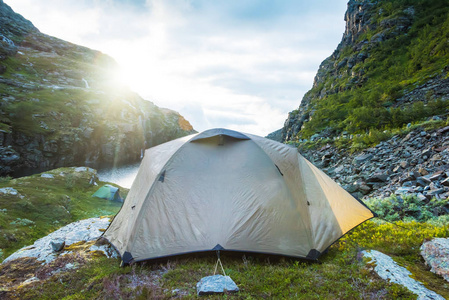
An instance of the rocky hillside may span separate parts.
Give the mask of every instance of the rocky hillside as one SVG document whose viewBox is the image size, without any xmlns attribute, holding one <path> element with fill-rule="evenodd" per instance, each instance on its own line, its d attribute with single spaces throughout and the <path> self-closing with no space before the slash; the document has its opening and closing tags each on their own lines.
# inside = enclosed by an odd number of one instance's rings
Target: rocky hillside
<svg viewBox="0 0 449 300">
<path fill-rule="evenodd" d="M 383 1 L 363 0 L 350 0 L 345 16 L 346 28 L 341 42 L 332 55 L 322 62 L 317 73 L 311 90 L 305 94 L 297 110 L 290 112 L 282 130 L 281 141 L 337 136 L 343 133 L 354 134 L 367 132 L 373 129 L 399 128 L 406 124 L 434 115 L 447 116 L 449 92 L 449 43 L 449 1 L 445 0 L 387 0 Z"/>
<path fill-rule="evenodd" d="M 449 198 L 449 126 L 437 129 L 427 129 L 422 125 L 403 133 L 395 135 L 388 139 L 377 144 L 376 146 L 352 153 L 343 149 L 339 149 L 331 143 L 327 143 L 318 148 L 308 149 L 300 146 L 300 152 L 311 161 L 332 177 L 347 190 L 359 198 L 377 197 L 381 198 L 393 195 L 416 194 L 420 200 L 427 202 L 433 198 L 444 199 Z M 449 204 L 441 213 L 449 214 Z"/>
<path fill-rule="evenodd" d="M 51 169 L 56 167 L 78 165 L 111 165 L 137 161 L 140 157 L 142 149 L 191 133 L 193 129 L 189 122 L 177 113 L 167 109 L 161 109 L 138 95 L 116 81 L 118 67 L 113 59 L 102 53 L 43 34 L 29 21 L 12 11 L 10 7 L 0 0 L 0 176 L 20 171 L 22 172 Z"/>
</svg>

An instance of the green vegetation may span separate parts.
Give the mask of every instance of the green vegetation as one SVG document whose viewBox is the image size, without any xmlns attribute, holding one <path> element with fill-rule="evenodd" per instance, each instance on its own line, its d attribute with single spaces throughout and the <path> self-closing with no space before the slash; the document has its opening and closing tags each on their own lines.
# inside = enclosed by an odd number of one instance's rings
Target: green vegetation
<svg viewBox="0 0 449 300">
<path fill-rule="evenodd" d="M 449 2 L 445 0 L 401 0 L 397 1 L 377 1 L 373 9 L 373 23 L 377 25 L 377 29 L 361 34 L 355 44 L 362 43 L 360 50 L 355 51 L 351 45 L 341 50 L 333 62 L 335 66 L 344 65 L 336 70 L 331 66 L 330 71 L 338 74 L 326 74 L 326 80 L 308 92 L 308 96 L 313 98 L 308 109 L 312 116 L 310 121 L 305 123 L 298 138 L 307 138 L 318 132 L 326 130 L 336 134 L 346 131 L 352 134 L 365 133 L 371 130 L 390 130 L 401 127 L 405 124 L 422 120 L 430 116 L 447 114 L 449 107 L 449 101 L 444 101 L 433 95 L 430 91 L 420 100 L 408 105 L 400 104 L 396 101 L 403 95 L 432 78 L 446 78 L 449 61 Z M 410 7 L 414 8 L 413 22 L 409 31 L 405 34 L 397 29 L 403 19 L 411 18 L 405 10 Z M 343 61 L 354 58 L 356 64 L 350 69 Z M 321 99 L 317 96 L 324 90 L 333 91 Z M 363 60 L 355 60 L 357 56 L 363 54 L 368 57 Z M 384 41 L 375 41 L 376 34 L 384 37 Z"/>
<path fill-rule="evenodd" d="M 391 256 L 401 265 L 408 268 L 417 280 L 424 282 L 428 288 L 433 290 L 445 297 L 449 297 L 449 284 L 442 278 L 428 271 L 419 254 L 419 248 L 423 241 L 435 237 L 449 237 L 449 227 L 448 223 L 437 225 L 413 221 L 409 222 L 398 221 L 396 225 L 373 221 L 369 221 L 355 229 L 331 247 L 321 260 L 321 264 L 304 262 L 292 259 L 276 257 L 246 255 L 242 256 L 222 253 L 222 259 L 226 273 L 232 278 L 240 288 L 240 292 L 230 297 L 237 299 L 257 299 L 261 298 L 296 299 L 417 299 L 414 295 L 401 286 L 380 279 L 373 271 L 373 266 L 360 256 L 360 251 L 364 249 L 376 249 Z M 140 263 L 123 268 L 118 267 L 120 261 L 101 257 L 86 258 L 76 253 L 60 257 L 54 264 L 62 265 L 70 261 L 80 267 L 75 271 L 63 272 L 52 275 L 41 275 L 42 281 L 24 286 L 15 290 L 16 298 L 25 298 L 96 299 L 100 298 L 127 299 L 169 298 L 175 296 L 182 296 L 188 298 L 196 298 L 196 283 L 204 276 L 212 275 L 216 259 L 214 254 L 204 257 L 175 258 L 161 263 Z M 47 267 L 39 266 L 34 267 L 29 263 L 22 262 L 23 266 L 14 269 L 47 274 L 52 265 Z M 213 296 L 208 298 L 221 299 L 223 296 Z M 7 265 L 0 268 L 0 275 L 3 268 L 13 268 Z M 38 271 L 29 270 L 36 267 Z"/>
<path fill-rule="evenodd" d="M 438 199 L 434 198 L 429 201 L 423 201 L 414 195 L 403 195 L 399 197 L 394 195 L 383 199 L 374 198 L 368 199 L 365 203 L 381 218 L 390 221 L 408 220 L 412 221 L 429 222 L 435 224 L 448 224 L 449 219 L 449 215 L 446 214 L 445 206 L 449 206 L 449 199 Z"/>
<path fill-rule="evenodd" d="M 294 142 L 289 142 L 301 149 L 307 150 L 312 149 L 317 149 L 328 144 L 333 145 L 340 149 L 346 150 L 351 153 L 363 150 L 364 149 L 375 146 L 381 142 L 389 139 L 396 135 L 403 137 L 412 131 L 420 128 L 424 130 L 434 130 L 445 126 L 449 126 L 449 118 L 446 120 L 437 120 L 419 121 L 397 128 L 381 130 L 375 129 L 370 129 L 367 133 L 350 134 L 346 133 L 334 138 L 323 138 L 315 140 L 307 140 L 300 143 Z"/>
<path fill-rule="evenodd" d="M 59 168 L 45 173 L 52 174 L 55 178 L 42 178 L 39 174 L 15 179 L 9 178 L 0 178 L 0 188 L 14 188 L 18 193 L 0 193 L 0 227 L 1 231 L 0 244 L 3 255 L 0 259 L 4 259 L 13 252 L 24 246 L 32 244 L 36 240 L 65 225 L 81 219 L 110 215 L 114 215 L 121 208 L 121 203 L 112 202 L 90 196 L 99 188 L 89 183 L 94 173 L 88 172 L 75 172 L 73 168 Z M 121 190 L 121 197 L 126 196 L 127 190 Z"/>
</svg>

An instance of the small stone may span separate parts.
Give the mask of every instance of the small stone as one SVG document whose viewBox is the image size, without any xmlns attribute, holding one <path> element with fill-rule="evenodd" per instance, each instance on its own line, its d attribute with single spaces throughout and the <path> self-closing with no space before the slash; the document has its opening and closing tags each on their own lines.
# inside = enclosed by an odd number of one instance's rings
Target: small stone
<svg viewBox="0 0 449 300">
<path fill-rule="evenodd" d="M 427 195 L 433 196 L 441 194 L 445 192 L 446 191 L 442 188 L 438 188 L 440 189 L 433 189 L 429 191 L 428 191 Z"/>
<path fill-rule="evenodd" d="M 440 158 L 442 158 L 440 154 L 435 154 L 429 159 L 432 161 L 438 161 L 442 159 Z"/>
<path fill-rule="evenodd" d="M 226 291 L 227 292 L 238 292 L 239 289 L 233 280 L 229 276 L 217 275 L 210 276 L 204 277 L 197 283 L 197 294 L 201 296 L 202 295 L 222 294 Z"/>
<path fill-rule="evenodd" d="M 430 182 L 426 180 L 425 180 L 421 177 L 416 180 L 418 181 L 416 181 L 419 186 L 423 187 L 427 186 Z"/>
<path fill-rule="evenodd" d="M 47 178 L 54 179 L 54 175 L 46 173 L 42 174 L 41 175 L 42 178 Z"/>
<path fill-rule="evenodd" d="M 449 178 L 447 178 L 441 182 L 442 185 L 447 186 L 449 187 Z"/>
<path fill-rule="evenodd" d="M 367 181 L 372 182 L 386 182 L 389 176 L 385 174 L 373 174 L 373 175 L 369 177 Z"/>
<path fill-rule="evenodd" d="M 373 155 L 371 154 L 363 154 L 365 155 L 360 155 L 354 158 L 353 163 L 354 164 L 360 164 L 364 162 L 372 159 L 373 157 Z"/>
<path fill-rule="evenodd" d="M 11 187 L 7 187 L 3 188 L 0 188 L 0 194 L 13 195 L 18 195 L 18 191 L 15 189 Z"/>
<path fill-rule="evenodd" d="M 402 169 L 401 165 L 397 165 L 393 170 L 394 173 L 396 173 Z"/>
<path fill-rule="evenodd" d="M 423 176 L 424 176 L 429 174 L 427 170 L 421 167 L 418 169 L 418 172 Z"/>
<path fill-rule="evenodd" d="M 352 193 L 356 192 L 358 190 L 358 186 L 354 184 L 348 184 L 350 185 L 346 185 L 343 187 L 347 192 Z"/>
<path fill-rule="evenodd" d="M 402 187 L 398 189 L 395 192 L 396 195 L 399 195 L 413 192 L 413 188 L 409 187 Z"/>
<path fill-rule="evenodd" d="M 418 200 L 422 201 L 426 201 L 427 199 L 428 198 L 421 193 L 418 193 L 416 196 Z"/>
<path fill-rule="evenodd" d="M 436 181 L 443 177 L 443 173 L 436 173 L 431 176 L 429 178 L 430 181 Z"/>
<path fill-rule="evenodd" d="M 414 185 L 413 182 L 414 181 L 406 181 L 402 183 L 402 187 L 412 187 Z"/>
<path fill-rule="evenodd" d="M 52 248 L 52 249 L 54 252 L 58 252 L 62 250 L 63 249 L 65 245 L 65 241 L 63 240 L 53 240 L 49 242 L 51 243 L 50 244 Z"/>
<path fill-rule="evenodd" d="M 404 168 L 404 169 L 408 167 L 409 163 L 406 161 L 402 161 L 398 164 L 403 168 Z"/>
<path fill-rule="evenodd" d="M 366 184 L 360 184 L 358 188 L 358 189 L 361 193 L 365 195 L 369 193 L 372 189 L 371 187 Z"/>
<path fill-rule="evenodd" d="M 449 126 L 445 126 L 447 127 L 442 128 L 437 131 L 438 134 L 442 134 L 448 132 L 449 132 Z"/>
</svg>

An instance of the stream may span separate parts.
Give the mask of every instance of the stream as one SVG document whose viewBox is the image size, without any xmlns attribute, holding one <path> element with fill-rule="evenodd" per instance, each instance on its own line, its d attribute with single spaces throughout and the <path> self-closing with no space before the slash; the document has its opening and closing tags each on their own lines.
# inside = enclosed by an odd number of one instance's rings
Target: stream
<svg viewBox="0 0 449 300">
<path fill-rule="evenodd" d="M 108 168 L 98 169 L 98 175 L 100 180 L 117 184 L 125 188 L 129 189 L 131 186 L 137 174 L 140 165 L 140 161 L 139 163 L 128 165 L 126 165 L 114 168 Z"/>
</svg>

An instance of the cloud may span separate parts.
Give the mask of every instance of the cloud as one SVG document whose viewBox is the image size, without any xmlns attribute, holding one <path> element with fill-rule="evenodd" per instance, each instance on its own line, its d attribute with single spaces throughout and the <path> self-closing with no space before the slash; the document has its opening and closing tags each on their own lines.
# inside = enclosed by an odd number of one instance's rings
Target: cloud
<svg viewBox="0 0 449 300">
<path fill-rule="evenodd" d="M 226 0 L 219 1 L 189 0 L 40 0 L 37 6 L 33 0 L 13 0 L 9 5 L 34 23 L 42 32 L 102 51 L 114 57 L 122 67 L 122 76 L 136 92 L 160 106 L 177 110 L 187 118 L 198 131 L 213 127 L 225 127 L 263 135 L 282 127 L 288 112 L 296 108 L 305 92 L 311 87 L 314 76 L 322 60 L 331 54 L 336 47 L 344 30 L 343 18 L 347 0 L 319 0 L 315 1 L 295 0 Z"/>
</svg>

